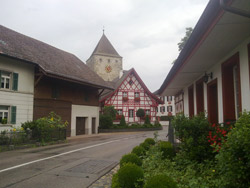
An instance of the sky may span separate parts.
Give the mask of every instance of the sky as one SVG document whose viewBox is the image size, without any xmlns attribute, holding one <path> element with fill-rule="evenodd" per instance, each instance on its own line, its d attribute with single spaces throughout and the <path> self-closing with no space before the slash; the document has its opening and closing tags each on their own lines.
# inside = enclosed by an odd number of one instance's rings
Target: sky
<svg viewBox="0 0 250 188">
<path fill-rule="evenodd" d="M 183 0 L 179 1 L 167 0 L 0 0 L 1 4 L 0 19 L 0 24 L 11 29 L 23 34 L 44 42 L 58 48 L 74 54 L 84 62 L 89 58 L 101 37 L 103 32 L 103 26 L 105 30 L 105 34 L 119 54 L 123 57 L 123 69 L 127 70 L 133 67 L 139 75 L 151 92 L 157 91 L 166 77 L 172 66 L 172 62 L 177 58 L 179 53 L 177 44 L 185 34 L 185 27 L 194 27 L 205 8 L 209 0 Z"/>
</svg>

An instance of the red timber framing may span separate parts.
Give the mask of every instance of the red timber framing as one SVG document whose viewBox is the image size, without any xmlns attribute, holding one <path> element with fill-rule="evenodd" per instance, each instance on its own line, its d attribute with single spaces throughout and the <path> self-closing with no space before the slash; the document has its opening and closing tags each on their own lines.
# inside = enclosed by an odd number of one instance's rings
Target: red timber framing
<svg viewBox="0 0 250 188">
<path fill-rule="evenodd" d="M 136 116 L 136 111 L 140 108 L 145 110 L 145 113 L 148 112 L 150 117 L 151 117 L 151 121 L 155 121 L 156 119 L 156 113 L 157 115 L 156 109 L 158 106 L 159 102 L 162 102 L 158 98 L 149 91 L 144 84 L 137 74 L 133 68 L 128 74 L 122 81 L 119 87 L 110 95 L 100 101 L 104 102 L 104 106 L 108 106 L 110 105 L 114 106 L 116 110 L 122 110 L 122 114 L 124 115 L 126 122 L 131 123 L 138 123 L 142 121 Z M 131 114 L 131 113 L 133 109 L 133 114 Z M 133 117 L 130 116 L 133 115 Z"/>
<path fill-rule="evenodd" d="M 208 112 L 208 119 L 210 123 L 218 123 L 218 92 L 217 83 L 217 79 L 214 79 L 214 80 L 208 83 L 207 86 L 207 96 Z"/>
<path fill-rule="evenodd" d="M 188 89 L 188 97 L 189 111 L 189 117 L 193 117 L 194 115 L 194 89 L 192 84 Z"/>
<path fill-rule="evenodd" d="M 204 91 L 203 82 L 203 78 L 202 78 L 196 82 L 196 104 L 197 114 L 204 112 Z"/>
<path fill-rule="evenodd" d="M 237 53 L 231 57 L 223 63 L 222 64 L 222 84 L 223 104 L 223 114 L 224 122 L 229 121 L 233 121 L 237 119 L 239 115 L 239 114 L 242 110 L 241 99 L 241 93 L 240 74 L 239 53 Z"/>
</svg>

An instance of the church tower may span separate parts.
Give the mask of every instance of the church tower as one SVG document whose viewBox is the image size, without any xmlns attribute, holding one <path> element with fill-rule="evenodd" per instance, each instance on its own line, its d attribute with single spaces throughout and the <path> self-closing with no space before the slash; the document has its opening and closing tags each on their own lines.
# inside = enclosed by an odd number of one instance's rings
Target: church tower
<svg viewBox="0 0 250 188">
<path fill-rule="evenodd" d="M 106 81 L 112 81 L 117 78 L 119 78 L 119 75 L 123 68 L 122 65 L 122 58 L 117 52 L 108 39 L 105 35 L 104 32 L 103 34 L 92 54 L 86 62 L 89 67 L 101 77 Z"/>
</svg>

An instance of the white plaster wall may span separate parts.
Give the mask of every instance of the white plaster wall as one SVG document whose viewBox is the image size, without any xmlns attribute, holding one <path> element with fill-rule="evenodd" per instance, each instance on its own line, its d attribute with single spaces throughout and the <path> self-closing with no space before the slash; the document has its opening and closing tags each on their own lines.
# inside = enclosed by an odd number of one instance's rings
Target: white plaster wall
<svg viewBox="0 0 250 188">
<path fill-rule="evenodd" d="M 20 61 L 14 60 L 4 57 L 0 57 L 0 70 L 4 70 L 6 71 L 18 73 L 18 91 L 14 91 L 10 90 L 0 89 L 0 105 L 11 106 L 16 106 L 16 124 L 12 125 L 11 124 L 5 125 L 0 125 L 0 131 L 3 130 L 8 130 L 12 128 L 13 127 L 20 127 L 22 123 L 33 120 L 33 112 L 34 90 L 34 66 L 29 64 L 24 63 Z"/>
<path fill-rule="evenodd" d="M 218 100 L 218 119 L 219 123 L 223 123 L 223 101 L 222 84 L 222 80 L 221 67 L 222 63 L 232 56 L 236 53 L 239 52 L 240 60 L 241 82 L 241 86 L 242 110 L 245 110 L 250 111 L 250 91 L 249 74 L 248 51 L 247 46 L 250 42 L 250 38 L 248 38 L 241 44 L 231 51 L 228 55 L 224 57 L 217 63 L 214 66 L 207 70 L 207 73 L 213 72 L 213 79 L 208 81 L 208 83 L 213 80 L 217 78 Z M 189 115 L 188 104 L 188 91 L 187 86 L 184 90 L 184 111 L 185 115 Z M 204 105 L 205 111 L 206 113 L 208 109 L 207 100 L 207 84 L 204 83 Z M 194 101 L 195 107 L 195 114 L 197 114 L 196 103 L 196 97 Z M 201 77 L 199 78 L 193 82 L 195 88 L 195 84 Z M 196 96 L 196 90 L 194 90 L 194 96 Z"/>
<path fill-rule="evenodd" d="M 97 133 L 98 132 L 99 122 L 99 107 L 92 106 L 78 105 L 72 105 L 71 118 L 71 136 L 76 136 L 76 117 L 85 117 L 87 118 L 85 124 L 86 122 L 85 126 L 86 130 L 85 129 L 86 134 L 92 134 L 92 118 L 96 118 L 96 128 L 95 132 Z"/>
</svg>

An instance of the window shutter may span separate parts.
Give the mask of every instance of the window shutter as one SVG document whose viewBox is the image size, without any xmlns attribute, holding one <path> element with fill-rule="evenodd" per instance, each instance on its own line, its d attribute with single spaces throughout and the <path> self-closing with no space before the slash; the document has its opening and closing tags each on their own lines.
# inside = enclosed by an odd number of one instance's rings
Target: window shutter
<svg viewBox="0 0 250 188">
<path fill-rule="evenodd" d="M 16 124 L 16 106 L 12 106 L 11 109 L 11 124 Z"/>
<path fill-rule="evenodd" d="M 18 73 L 13 73 L 13 77 L 12 90 L 17 91 L 18 89 Z"/>
</svg>

